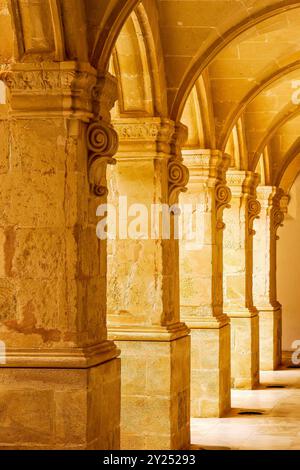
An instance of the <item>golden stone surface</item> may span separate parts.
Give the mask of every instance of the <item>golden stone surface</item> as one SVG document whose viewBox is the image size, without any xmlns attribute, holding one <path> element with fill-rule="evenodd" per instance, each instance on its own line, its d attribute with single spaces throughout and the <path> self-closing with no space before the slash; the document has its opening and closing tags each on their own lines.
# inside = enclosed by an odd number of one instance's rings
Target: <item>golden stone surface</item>
<svg viewBox="0 0 300 470">
<path fill-rule="evenodd" d="M 296 322 L 296 313 L 285 323 L 285 307 L 277 296 L 277 233 L 284 220 L 297 220 L 299 205 L 293 187 L 300 170 L 299 130 L 300 78 L 300 2 L 268 0 L 108 0 L 104 2 L 93 0 L 34 0 L 0 0 L 0 422 L 0 449 L 136 449 L 187 449 L 190 445 L 190 418 L 220 418 L 231 411 L 231 387 L 245 389 L 258 387 L 260 370 L 273 371 L 281 365 L 283 328 Z M 171 213 L 169 237 L 150 233 L 149 224 L 138 239 L 120 236 L 107 240 L 97 238 L 99 205 L 108 203 L 121 210 L 120 197 L 127 197 L 127 204 L 142 204 L 148 216 L 154 204 L 199 204 L 200 238 L 195 245 L 189 239 L 176 237 L 177 214 Z M 294 333 L 287 330 L 285 338 L 292 338 Z M 124 223 L 124 211 L 117 225 Z"/>
</svg>

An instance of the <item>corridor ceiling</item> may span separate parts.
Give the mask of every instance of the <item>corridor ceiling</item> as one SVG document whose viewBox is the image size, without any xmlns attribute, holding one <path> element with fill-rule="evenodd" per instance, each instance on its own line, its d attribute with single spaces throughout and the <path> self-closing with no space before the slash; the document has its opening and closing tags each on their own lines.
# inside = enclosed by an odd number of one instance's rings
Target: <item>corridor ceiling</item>
<svg viewBox="0 0 300 470">
<path fill-rule="evenodd" d="M 117 113 L 121 116 L 160 116 L 183 122 L 189 126 L 188 148 L 215 148 L 232 153 L 233 163 L 238 168 L 260 171 L 264 183 L 282 185 L 287 192 L 300 169 L 300 90 L 300 2 L 292 0 L 39 0 L 0 0 L 0 62 L 5 65 L 13 61 L 73 60 L 88 61 L 101 72 L 109 68 L 118 77 L 120 96 Z"/>
</svg>

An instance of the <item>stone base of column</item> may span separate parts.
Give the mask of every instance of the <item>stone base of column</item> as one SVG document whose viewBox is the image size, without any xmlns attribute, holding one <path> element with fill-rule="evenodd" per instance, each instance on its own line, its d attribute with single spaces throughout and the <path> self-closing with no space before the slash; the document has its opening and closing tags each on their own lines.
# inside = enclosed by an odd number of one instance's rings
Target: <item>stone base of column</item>
<svg viewBox="0 0 300 470">
<path fill-rule="evenodd" d="M 268 371 L 276 370 L 281 363 L 281 353 L 282 345 L 281 347 L 282 327 L 282 310 L 280 305 L 277 307 L 268 309 L 259 307 L 259 321 L 260 351 L 260 369 L 263 370 Z"/>
<path fill-rule="evenodd" d="M 243 314 L 239 313 L 229 313 L 231 321 L 231 354 L 232 376 L 232 387 L 239 389 L 254 389 L 259 383 L 259 318 L 257 313 L 247 311 Z"/>
<path fill-rule="evenodd" d="M 53 353 L 56 357 L 51 358 L 51 351 L 43 355 L 39 353 L 26 355 L 24 350 L 23 359 L 29 363 L 25 366 L 20 352 L 8 356 L 8 364 L 0 367 L 0 417 L 1 421 L 0 436 L 0 449 L 25 450 L 118 450 L 120 446 L 120 360 L 114 357 L 103 363 L 90 365 L 78 356 L 63 356 L 62 351 Z M 110 356 L 115 355 L 112 349 Z M 97 361 L 94 355 L 93 363 Z M 17 367 L 17 361 L 22 365 Z"/>
<path fill-rule="evenodd" d="M 191 375 L 191 416 L 195 418 L 217 417 L 221 417 L 229 411 L 231 407 L 231 379 L 230 356 L 230 325 L 227 323 L 221 326 L 213 328 L 200 328 L 188 323 L 188 325 L 191 329 L 191 362 L 192 366 Z"/>
<path fill-rule="evenodd" d="M 165 329 L 131 329 L 126 330 L 110 329 L 110 337 L 114 339 L 121 350 L 122 368 L 121 431 L 121 448 L 128 450 L 146 449 L 151 450 L 171 450 L 188 449 L 190 445 L 190 342 L 189 331 L 184 324 L 179 324 L 172 332 Z"/>
</svg>

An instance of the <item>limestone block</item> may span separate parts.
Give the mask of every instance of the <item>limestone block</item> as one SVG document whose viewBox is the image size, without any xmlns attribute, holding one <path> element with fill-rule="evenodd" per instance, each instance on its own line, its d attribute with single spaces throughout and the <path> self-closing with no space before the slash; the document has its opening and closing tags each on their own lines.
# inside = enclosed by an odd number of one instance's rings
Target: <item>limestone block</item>
<svg viewBox="0 0 300 470">
<path fill-rule="evenodd" d="M 259 310 L 259 323 L 260 345 L 260 370 L 276 370 L 281 363 L 281 348 L 282 326 L 282 311 L 280 306 L 276 309 L 264 310 Z"/>
<path fill-rule="evenodd" d="M 191 399 L 191 413 L 192 417 L 220 417 L 230 410 L 230 405 L 231 401 L 230 396 L 231 379 L 230 360 L 230 327 L 228 324 L 222 328 L 208 329 L 191 329 L 191 341 L 192 349 L 191 354 L 192 360 Z"/>
<path fill-rule="evenodd" d="M 122 403 L 121 426 L 121 447 L 128 449 L 184 449 L 189 445 L 190 387 L 190 365 L 189 361 L 190 349 L 189 336 L 169 342 L 141 341 L 117 341 L 118 346 L 122 349 Z"/>
<path fill-rule="evenodd" d="M 259 381 L 259 319 L 257 314 L 253 316 L 241 318 L 231 317 L 231 352 L 232 374 L 232 384 L 233 388 L 244 388 L 253 389 L 258 385 Z"/>
<path fill-rule="evenodd" d="M 0 373 L 1 378 L 0 393 L 0 415 L 1 419 L 0 444 L 0 449 L 75 449 L 79 450 L 90 449 L 101 450 L 118 449 L 119 443 L 120 397 L 120 361 L 116 359 L 90 369 L 32 369 L 28 368 L 20 369 L 1 368 Z M 107 406 L 108 402 L 113 402 L 115 406 Z"/>
</svg>

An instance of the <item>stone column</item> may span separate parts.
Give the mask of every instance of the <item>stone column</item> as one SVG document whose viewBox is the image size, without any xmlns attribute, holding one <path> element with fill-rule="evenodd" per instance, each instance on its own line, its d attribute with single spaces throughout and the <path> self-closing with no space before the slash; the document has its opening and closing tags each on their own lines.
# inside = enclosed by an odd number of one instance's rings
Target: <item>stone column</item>
<svg viewBox="0 0 300 470">
<path fill-rule="evenodd" d="M 71 62 L 37 64 L 24 63 L 13 65 L 0 75 L 9 88 L 10 114 L 7 135 L 1 135 L 5 151 L 1 153 L 0 198 L 0 338 L 6 346 L 6 363 L 0 365 L 1 448 L 36 449 L 119 449 L 120 397 L 120 371 L 119 352 L 114 343 L 107 340 L 106 317 L 106 244 L 98 240 L 96 234 L 96 206 L 106 200 L 105 169 L 117 147 L 117 136 L 109 122 L 109 111 L 116 99 L 116 82 L 110 75 L 99 77 L 90 65 Z"/>
<path fill-rule="evenodd" d="M 191 204 L 193 212 L 197 214 L 199 227 L 197 240 L 182 240 L 180 247 L 180 273 L 181 317 L 191 330 L 192 359 L 191 406 L 191 413 L 193 417 L 220 417 L 230 409 L 231 380 L 230 361 L 230 330 L 229 319 L 223 312 L 223 209 L 228 206 L 231 197 L 230 190 L 226 187 L 225 174 L 231 160 L 220 152 L 208 150 L 190 151 L 184 150 L 184 161 L 190 172 L 190 179 L 187 192 L 181 196 L 181 204 Z M 189 211 L 186 206 L 185 213 Z"/>
<path fill-rule="evenodd" d="M 179 145 L 183 128 L 170 121 L 157 118 L 142 119 L 123 119 L 113 123 L 119 135 L 120 145 L 117 156 L 117 166 L 111 169 L 110 203 L 118 209 L 119 229 L 116 240 L 111 240 L 109 244 L 110 261 L 108 275 L 109 335 L 122 350 L 122 391 L 121 446 L 127 449 L 186 449 L 190 442 L 190 341 L 189 332 L 185 324 L 180 322 L 179 311 L 179 264 L 178 241 L 174 236 L 174 216 L 171 216 L 171 236 L 164 238 L 161 233 L 151 233 L 150 216 L 159 218 L 155 210 L 151 208 L 152 204 L 174 204 L 188 180 L 188 172 L 181 162 Z M 134 214 L 132 204 L 144 205 L 134 210 L 147 212 L 140 227 L 141 233 L 135 239 L 130 231 L 131 224 L 138 214 Z M 120 202 L 119 196 L 127 198 L 127 202 Z M 128 211 L 128 224 L 125 218 Z"/>
<path fill-rule="evenodd" d="M 281 362 L 282 313 L 281 305 L 277 299 L 276 272 L 276 254 L 277 230 L 281 226 L 284 219 L 284 215 L 280 207 L 280 202 L 284 194 L 283 190 L 270 186 L 259 186 L 257 190 L 257 196 L 262 208 L 260 218 L 256 220 L 254 226 L 256 234 L 254 238 L 254 278 L 253 283 L 254 303 L 259 312 L 260 357 L 260 369 L 265 370 L 275 370 Z"/>
<path fill-rule="evenodd" d="M 259 323 L 258 312 L 253 303 L 253 224 L 260 211 L 260 205 L 256 198 L 256 188 L 259 182 L 259 175 L 252 172 L 230 170 L 227 174 L 227 183 L 232 192 L 231 209 L 223 214 L 226 227 L 224 234 L 224 310 L 229 316 L 231 320 L 231 352 L 232 374 L 232 387 L 253 389 L 259 383 Z"/>
</svg>

